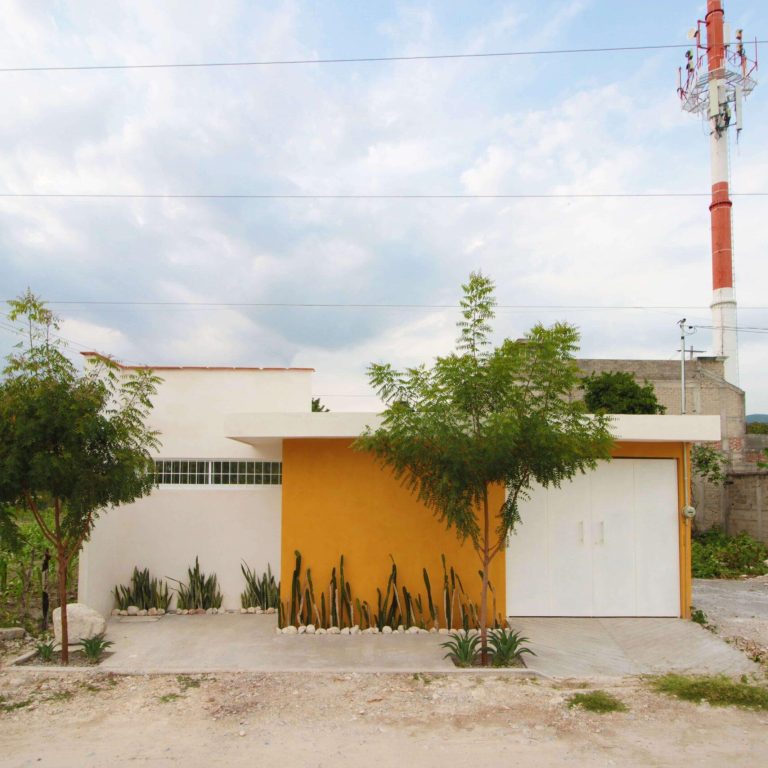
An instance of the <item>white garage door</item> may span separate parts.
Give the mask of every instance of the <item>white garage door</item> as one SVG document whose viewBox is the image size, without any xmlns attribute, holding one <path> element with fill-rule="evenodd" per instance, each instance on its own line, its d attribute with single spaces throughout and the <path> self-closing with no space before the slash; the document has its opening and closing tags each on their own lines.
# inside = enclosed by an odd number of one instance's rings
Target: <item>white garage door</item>
<svg viewBox="0 0 768 768">
<path fill-rule="evenodd" d="M 513 616 L 679 616 L 679 553 L 677 475 L 676 461 L 667 459 L 617 459 L 601 463 L 594 472 L 578 476 L 558 489 L 535 488 L 530 499 L 521 505 L 521 522 L 510 539 L 506 554 L 507 594 L 507 614 Z"/>
</svg>

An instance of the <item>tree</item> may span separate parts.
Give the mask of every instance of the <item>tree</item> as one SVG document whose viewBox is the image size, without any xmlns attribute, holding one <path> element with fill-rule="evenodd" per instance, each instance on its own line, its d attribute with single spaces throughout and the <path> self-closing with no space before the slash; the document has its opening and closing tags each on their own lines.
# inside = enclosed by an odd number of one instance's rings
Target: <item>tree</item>
<svg viewBox="0 0 768 768">
<path fill-rule="evenodd" d="M 480 619 L 483 664 L 487 664 L 488 580 L 490 562 L 505 548 L 507 538 L 520 521 L 519 504 L 534 483 L 557 486 L 577 473 L 595 467 L 598 459 L 609 457 L 612 440 L 605 416 L 588 416 L 582 402 L 571 402 L 569 396 L 579 379 L 579 368 L 573 357 L 579 337 L 576 329 L 566 324 L 533 327 L 521 342 L 507 339 L 492 349 L 490 335 L 495 303 L 492 280 L 474 272 L 464 288 L 456 352 L 436 359 L 432 367 L 421 366 L 400 371 L 385 363 L 369 366 L 369 380 L 386 405 L 381 426 L 358 437 L 356 447 L 371 452 L 444 523 L 454 528 L 460 540 L 469 540 L 480 560 L 482 580 Z M 499 509 L 489 509 L 489 488 L 496 483 L 506 487 L 506 499 Z"/>
<path fill-rule="evenodd" d="M 319 397 L 317 398 L 311 398 L 311 412 L 327 412 L 330 410 L 322 403 Z"/>
<path fill-rule="evenodd" d="M 10 515 L 15 506 L 28 509 L 55 553 L 62 634 L 62 662 L 68 664 L 68 634 L 66 600 L 68 566 L 92 531 L 97 515 L 103 510 L 136 500 L 153 489 L 153 463 L 150 452 L 158 447 L 157 434 L 144 426 L 159 379 L 150 370 L 140 369 L 126 376 L 107 358 L 91 358 L 84 372 L 80 373 L 62 351 L 63 344 L 54 333 L 58 328 L 57 319 L 33 293 L 29 292 L 10 303 L 9 318 L 26 321 L 27 337 L 8 358 L 0 388 L 0 514 Z"/>
<path fill-rule="evenodd" d="M 636 380 L 634 374 L 627 372 L 604 372 L 598 375 L 593 374 L 583 380 L 581 387 L 585 390 L 585 403 L 590 413 L 627 414 L 662 414 L 666 412 L 666 407 L 658 403 L 653 385 L 647 381 L 641 386 Z"/>
</svg>

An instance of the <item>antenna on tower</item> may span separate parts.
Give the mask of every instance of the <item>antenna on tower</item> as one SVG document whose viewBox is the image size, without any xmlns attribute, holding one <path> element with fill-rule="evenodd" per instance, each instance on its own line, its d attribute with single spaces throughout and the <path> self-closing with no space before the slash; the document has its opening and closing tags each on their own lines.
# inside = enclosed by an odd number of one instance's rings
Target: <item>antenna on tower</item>
<svg viewBox="0 0 768 768">
<path fill-rule="evenodd" d="M 735 127 L 738 139 L 744 124 L 743 105 L 756 86 L 757 58 L 757 40 L 754 44 L 754 58 L 749 58 L 744 42 L 743 30 L 737 29 L 732 42 L 730 25 L 724 23 L 723 0 L 707 0 L 707 14 L 688 35 L 695 43 L 695 47 L 685 52 L 685 69 L 679 68 L 678 93 L 685 111 L 702 115 L 710 130 L 712 184 L 711 227 L 713 289 L 712 311 L 713 345 L 715 354 L 725 358 L 725 379 L 738 386 L 737 307 L 734 290 L 731 207 L 729 184 L 729 160 L 727 134 L 729 128 Z"/>
</svg>

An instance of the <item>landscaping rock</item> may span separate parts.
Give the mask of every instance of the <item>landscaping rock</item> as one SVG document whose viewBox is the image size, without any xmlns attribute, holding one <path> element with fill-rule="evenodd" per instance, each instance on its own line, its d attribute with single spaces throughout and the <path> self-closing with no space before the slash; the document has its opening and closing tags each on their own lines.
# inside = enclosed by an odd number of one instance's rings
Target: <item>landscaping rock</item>
<svg viewBox="0 0 768 768">
<path fill-rule="evenodd" d="M 205 612 L 206 614 L 211 615 L 215 613 L 217 609 L 213 608 L 208 608 L 210 609 L 206 609 Z"/>
<path fill-rule="evenodd" d="M 400 633 L 404 633 L 405 632 L 405 628 L 403 625 L 399 625 L 396 630 Z"/>
<path fill-rule="evenodd" d="M 280 627 L 276 627 L 276 634 L 280 635 L 281 633 L 282 635 L 282 631 Z"/>
<path fill-rule="evenodd" d="M 408 628 L 407 632 L 411 634 L 416 634 L 420 633 L 420 629 L 417 627 L 413 626 Z"/>
<path fill-rule="evenodd" d="M 158 612 L 158 608 L 152 607 L 147 610 L 147 615 L 150 616 L 157 616 Z"/>
<path fill-rule="evenodd" d="M 350 628 L 346 627 L 344 627 L 340 629 L 340 634 L 345 635 L 349 635 L 350 633 Z"/>
<path fill-rule="evenodd" d="M 304 625 L 300 625 L 298 628 L 298 634 L 305 634 L 306 632 L 306 626 Z"/>
<path fill-rule="evenodd" d="M 361 633 L 360 627 L 356 625 L 350 629 L 350 634 L 356 635 Z"/>
<path fill-rule="evenodd" d="M 189 610 L 187 609 L 183 609 L 180 611 L 181 615 L 187 615 L 189 614 Z"/>
<path fill-rule="evenodd" d="M 316 627 L 312 624 L 306 626 L 306 634 L 315 634 L 316 632 Z"/>
<path fill-rule="evenodd" d="M 128 614 L 127 610 L 120 610 L 119 613 L 120 616 L 127 616 Z"/>
<path fill-rule="evenodd" d="M 146 616 L 148 615 L 148 611 L 145 609 L 140 609 L 137 615 L 140 616 Z"/>
<path fill-rule="evenodd" d="M 385 634 L 393 634 L 393 630 L 390 626 L 386 626 L 382 628 L 382 633 Z"/>
<path fill-rule="evenodd" d="M 249 614 L 253 614 L 257 613 L 257 609 L 254 607 L 248 607 L 247 609 L 247 613 Z"/>
<path fill-rule="evenodd" d="M 89 639 L 106 631 L 106 621 L 101 614 L 85 605 L 77 603 L 67 605 L 68 630 L 69 642 L 73 643 L 83 639 Z M 56 608 L 53 612 L 54 635 L 57 641 L 61 643 L 61 608 Z"/>
<path fill-rule="evenodd" d="M 328 629 L 328 634 L 332 634 L 336 635 L 340 634 L 340 630 L 339 627 L 333 626 Z"/>
<path fill-rule="evenodd" d="M 127 615 L 135 616 L 139 614 L 139 610 L 138 606 L 128 606 L 127 611 Z"/>
<path fill-rule="evenodd" d="M 437 628 L 435 627 L 433 627 L 429 629 L 430 634 L 431 633 L 437 633 Z"/>
<path fill-rule="evenodd" d="M 256 607 L 255 609 L 255 613 L 258 614 L 263 614 L 264 612 L 264 610 L 260 607 Z"/>
<path fill-rule="evenodd" d="M 157 615 L 161 616 L 166 614 L 164 613 L 166 613 L 165 609 L 159 608 L 155 610 L 157 610 Z"/>
<path fill-rule="evenodd" d="M 276 609 L 273 607 L 271 607 L 266 610 L 266 613 L 271 614 L 272 614 L 276 613 Z"/>
<path fill-rule="evenodd" d="M 23 639 L 25 635 L 25 630 L 21 627 L 9 627 L 7 628 L 0 628 L 0 641 Z"/>
<path fill-rule="evenodd" d="M 327 632 L 325 628 L 324 628 L 321 627 L 316 630 L 316 634 L 319 635 L 325 635 Z"/>
<path fill-rule="evenodd" d="M 298 628 L 292 625 L 290 625 L 283 628 L 282 633 L 288 635 L 297 634 L 298 632 Z"/>
<path fill-rule="evenodd" d="M 241 607 L 240 609 L 240 613 L 243 614 L 247 614 L 249 609 Z"/>
</svg>

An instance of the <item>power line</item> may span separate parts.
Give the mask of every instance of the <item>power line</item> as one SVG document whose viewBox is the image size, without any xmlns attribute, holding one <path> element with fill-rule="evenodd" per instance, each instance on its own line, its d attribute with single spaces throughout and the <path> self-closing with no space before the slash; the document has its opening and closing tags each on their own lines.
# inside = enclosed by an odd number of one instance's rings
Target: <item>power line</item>
<svg viewBox="0 0 768 768">
<path fill-rule="evenodd" d="M 688 49 L 691 44 L 660 44 L 650 45 L 574 48 L 504 51 L 476 53 L 432 54 L 401 56 L 380 56 L 301 59 L 280 59 L 233 61 L 193 62 L 143 64 L 125 64 L 52 66 L 0 67 L 0 73 L 89 71 L 151 70 L 160 69 L 246 68 L 253 67 L 307 65 L 371 63 L 503 58 L 538 56 L 639 52 L 653 50 Z M 756 44 L 762 44 L 768 41 L 760 40 Z"/>
<path fill-rule="evenodd" d="M 335 302 L 232 302 L 154 301 L 92 300 L 49 300 L 45 304 L 60 306 L 71 306 L 75 305 L 88 306 L 164 307 L 192 307 L 204 309 L 229 308 L 322 308 L 385 309 L 459 309 L 459 304 L 399 303 L 357 303 Z M 711 307 L 700 305 L 556 305 L 534 304 L 496 304 L 497 309 L 552 310 L 626 311 L 643 310 L 678 310 L 682 309 L 705 310 Z M 744 306 L 739 309 L 768 310 L 768 306 Z"/>
<path fill-rule="evenodd" d="M 711 198 L 711 192 L 668 192 L 646 193 L 538 193 L 484 194 L 372 194 L 363 193 L 341 194 L 308 193 L 302 194 L 200 193 L 73 193 L 44 192 L 20 193 L 0 192 L 0 198 L 13 199 L 37 198 L 42 199 L 162 199 L 275 200 L 428 200 L 433 199 L 456 200 L 504 200 L 527 199 L 619 199 L 658 198 Z M 731 192 L 731 197 L 768 197 L 768 192 Z"/>
</svg>

